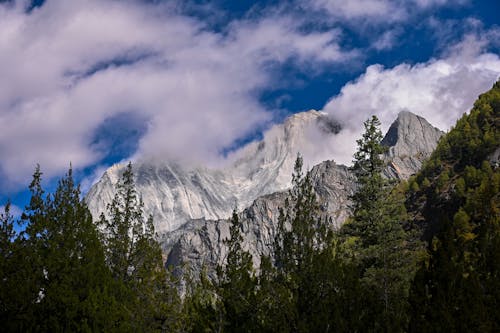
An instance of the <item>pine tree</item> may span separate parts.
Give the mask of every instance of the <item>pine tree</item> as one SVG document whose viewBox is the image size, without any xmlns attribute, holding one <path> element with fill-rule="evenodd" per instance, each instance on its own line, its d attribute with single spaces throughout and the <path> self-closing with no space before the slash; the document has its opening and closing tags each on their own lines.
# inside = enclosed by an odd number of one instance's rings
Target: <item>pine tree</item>
<svg viewBox="0 0 500 333">
<path fill-rule="evenodd" d="M 385 165 L 381 157 L 387 148 L 381 145 L 382 137 L 380 127 L 380 122 L 376 116 L 371 116 L 373 117 L 364 123 L 365 132 L 363 133 L 362 138 L 357 140 L 358 148 L 354 155 L 353 165 L 351 169 L 356 176 L 358 188 L 352 197 L 352 218 L 345 228 L 349 235 L 357 237 L 362 247 L 367 247 L 377 243 L 377 225 L 385 213 L 382 209 L 382 201 L 388 193 L 389 186 L 389 182 L 383 177 L 382 172 Z"/>
<path fill-rule="evenodd" d="M 255 324 L 255 303 L 256 279 L 253 267 L 252 258 L 250 253 L 242 249 L 243 238 L 241 234 L 241 224 L 235 208 L 231 219 L 230 230 L 230 238 L 224 241 L 228 249 L 226 267 L 218 267 L 219 275 L 219 287 L 221 299 L 226 319 L 226 332 L 249 332 Z"/>
<path fill-rule="evenodd" d="M 279 316 L 285 319 L 290 331 L 308 331 L 310 322 L 316 311 L 320 306 L 315 295 L 323 292 L 321 285 L 324 281 L 319 280 L 315 274 L 315 261 L 317 256 L 328 246 L 331 234 L 326 218 L 321 218 L 318 204 L 311 179 L 310 173 L 303 174 L 302 170 L 303 160 L 299 154 L 296 160 L 292 177 L 292 188 L 289 193 L 289 197 L 285 202 L 285 207 L 280 212 L 274 245 L 274 252 L 276 269 L 275 280 L 279 287 L 282 305 L 280 307 L 283 312 Z"/>
<path fill-rule="evenodd" d="M 208 277 L 206 267 L 204 267 L 198 277 L 188 277 L 186 283 L 186 292 L 184 296 L 183 305 L 182 322 L 184 323 L 181 327 L 181 332 L 220 332 L 224 331 L 225 323 L 225 318 L 224 307 L 221 298 L 218 294 L 220 292 L 216 282 L 212 279 Z"/>
<path fill-rule="evenodd" d="M 102 213 L 100 224 L 103 231 L 106 254 L 106 260 L 114 278 L 121 291 L 117 296 L 118 300 L 129 309 L 130 325 L 127 329 L 153 331 L 168 329 L 173 330 L 177 329 L 177 317 L 181 310 L 179 297 L 175 288 L 168 277 L 163 262 L 161 248 L 156 240 L 152 217 L 145 219 L 143 215 L 143 203 L 135 188 L 134 176 L 131 162 L 129 163 L 117 185 L 117 192 L 112 202 L 108 207 L 108 213 L 109 219 Z"/>
<path fill-rule="evenodd" d="M 23 304 L 18 305 L 18 313 L 9 319 L 10 330 L 34 331 L 72 331 L 109 330 L 108 322 L 113 319 L 111 305 L 113 301 L 106 291 L 109 274 L 104 262 L 104 255 L 97 231 L 87 207 L 80 200 L 80 191 L 73 181 L 71 169 L 59 183 L 54 195 L 45 195 L 41 185 L 41 170 L 37 166 L 30 187 L 32 195 L 30 202 L 23 214 L 22 218 L 26 224 L 26 230 L 15 240 L 16 250 L 22 259 L 18 263 L 15 280 L 22 281 L 18 297 L 25 300 Z"/>
<path fill-rule="evenodd" d="M 11 205 L 8 201 L 4 208 L 4 212 L 0 214 L 0 322 L 4 323 L 2 328 L 6 331 L 14 331 L 18 329 L 21 321 L 19 317 L 22 306 L 22 300 L 20 303 L 18 291 L 24 297 L 24 291 L 27 286 L 18 272 L 22 269 L 21 264 L 22 257 L 19 255 L 20 243 L 18 239 L 16 239 L 17 235 L 14 229 L 14 220 L 10 212 Z"/>
<path fill-rule="evenodd" d="M 357 140 L 358 148 L 355 154 L 352 169 L 357 179 L 358 187 L 352 198 L 352 219 L 343 228 L 343 233 L 355 241 L 355 247 L 361 267 L 361 279 L 367 290 L 373 292 L 372 296 L 376 303 L 371 308 L 381 310 L 380 315 L 374 314 L 375 321 L 372 329 L 387 331 L 400 331 L 406 326 L 407 318 L 407 299 L 410 282 L 413 275 L 415 264 L 415 256 L 408 241 L 410 238 L 402 224 L 407 220 L 403 193 L 390 181 L 383 177 L 382 172 L 385 165 L 381 157 L 387 147 L 381 145 L 382 135 L 378 118 L 374 116 L 364 123 L 365 131 L 361 139 Z"/>
</svg>

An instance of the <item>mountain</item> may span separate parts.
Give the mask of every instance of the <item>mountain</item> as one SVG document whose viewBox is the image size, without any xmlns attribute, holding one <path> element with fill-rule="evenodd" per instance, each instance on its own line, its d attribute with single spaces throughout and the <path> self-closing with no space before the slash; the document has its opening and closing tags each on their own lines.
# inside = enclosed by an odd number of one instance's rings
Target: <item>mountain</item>
<svg viewBox="0 0 500 333">
<path fill-rule="evenodd" d="M 226 219 L 215 220 L 197 219 L 188 222 L 175 231 L 161 235 L 160 240 L 164 252 L 167 256 L 167 264 L 176 267 L 189 267 L 198 273 L 203 266 L 208 266 L 210 272 L 218 264 L 223 264 L 227 250 L 222 240 L 229 238 L 229 229 L 230 221 Z M 279 208 L 283 206 L 288 194 L 286 190 L 257 198 L 250 206 L 239 213 L 239 218 L 242 224 L 243 248 L 251 253 L 256 267 L 258 267 L 261 254 L 269 254 L 272 242 L 274 238 L 278 220 Z M 348 215 L 349 197 L 355 189 L 355 177 L 346 166 L 336 164 L 332 161 L 325 161 L 310 169 L 315 191 L 318 197 L 322 213 L 330 218 L 333 225 L 338 227 L 345 221 Z"/>
<path fill-rule="evenodd" d="M 267 131 L 261 141 L 251 143 L 234 153 L 228 159 L 234 162 L 221 169 L 202 167 L 189 167 L 173 162 L 142 161 L 134 164 L 137 189 L 144 201 L 146 215 L 152 214 L 156 230 L 160 233 L 173 231 L 192 219 L 221 219 L 229 217 L 234 207 L 246 208 L 258 197 L 289 188 L 294 162 L 298 152 L 311 152 L 311 155 L 320 156 L 315 139 L 333 136 L 340 130 L 340 126 L 321 112 L 312 110 L 293 115 L 286 119 L 283 124 L 275 125 Z M 105 211 L 106 205 L 114 196 L 114 185 L 127 164 L 121 163 L 110 167 L 98 182 L 90 190 L 85 199 L 94 217 Z M 305 160 L 311 164 L 321 162 L 313 157 Z"/>
<path fill-rule="evenodd" d="M 264 136 L 263 140 L 249 144 L 234 154 L 234 163 L 223 169 L 210 169 L 205 167 L 187 168 L 175 163 L 164 163 L 140 162 L 135 164 L 136 186 L 144 201 L 146 214 L 153 214 L 163 250 L 167 258 L 167 264 L 177 267 L 190 267 L 197 271 L 204 265 L 212 267 L 223 262 L 226 254 L 223 240 L 229 237 L 229 217 L 236 203 L 243 210 L 238 214 L 243 226 L 243 247 L 251 253 L 257 266 L 261 254 L 268 254 L 276 228 L 279 207 L 283 206 L 291 180 L 292 171 L 297 152 L 306 150 L 312 145 L 319 145 L 313 140 L 318 132 L 331 139 L 325 142 L 335 142 L 334 135 L 341 130 L 340 126 L 324 114 L 315 110 L 292 115 L 282 124 L 274 126 Z M 390 148 L 384 157 L 388 164 L 385 174 L 391 178 L 405 179 L 419 170 L 423 162 L 433 151 L 442 133 L 424 119 L 409 112 L 404 111 L 399 114 L 382 141 Z M 349 197 L 355 190 L 355 178 L 346 166 L 327 160 L 316 165 L 310 170 L 315 190 L 323 213 L 330 218 L 333 226 L 339 227 L 349 215 Z M 100 181 L 89 191 L 86 200 L 94 216 L 98 216 L 114 195 L 113 187 L 124 167 L 122 163 L 107 170 Z"/>
<path fill-rule="evenodd" d="M 406 179 L 420 169 L 423 163 L 435 149 L 439 139 L 444 133 L 440 130 L 434 127 L 423 118 L 407 111 L 402 111 L 390 127 L 381 144 L 388 146 L 389 150 L 385 157 L 386 162 L 388 162 L 388 167 L 385 173 L 390 177 L 400 179 Z"/>
<path fill-rule="evenodd" d="M 229 228 L 230 220 L 226 219 L 213 220 L 207 219 L 191 220 L 174 232 L 162 235 L 161 241 L 164 252 L 167 256 L 167 264 L 176 267 L 189 267 L 197 273 L 204 266 L 208 267 L 210 271 L 225 261 L 226 249 L 223 240 L 229 238 Z M 431 155 L 443 133 L 434 127 L 424 119 L 410 112 L 402 111 L 392 124 L 382 142 L 389 148 L 384 158 L 388 163 L 385 173 L 388 177 L 399 179 L 406 179 L 420 169 L 424 161 Z M 254 267 L 259 267 L 260 256 L 269 254 L 277 226 L 279 212 L 279 208 L 283 207 L 287 194 L 286 190 L 260 197 L 238 215 L 242 224 L 243 248 L 251 253 L 254 261 Z M 347 218 L 349 214 L 350 197 L 356 189 L 355 177 L 345 165 L 338 165 L 333 161 L 325 161 L 313 167 L 310 171 L 313 184 L 323 214 L 331 219 L 333 227 L 338 228 Z"/>
</svg>

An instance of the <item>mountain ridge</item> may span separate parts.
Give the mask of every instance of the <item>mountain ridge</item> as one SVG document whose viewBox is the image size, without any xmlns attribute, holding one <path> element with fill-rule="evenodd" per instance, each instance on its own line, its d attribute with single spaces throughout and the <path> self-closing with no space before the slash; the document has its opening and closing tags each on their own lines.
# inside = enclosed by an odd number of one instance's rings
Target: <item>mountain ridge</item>
<svg viewBox="0 0 500 333">
<path fill-rule="evenodd" d="M 180 199 L 185 206 L 178 213 L 182 220 L 169 229 L 159 228 L 159 239 L 168 264 L 178 268 L 187 266 L 199 271 L 204 265 L 213 268 L 224 262 L 226 250 L 223 240 L 229 237 L 229 215 L 237 203 L 241 210 L 239 214 L 243 227 L 243 247 L 252 254 L 255 266 L 258 267 L 260 255 L 269 253 L 277 223 L 278 211 L 284 204 L 296 155 L 294 147 L 303 143 L 304 133 L 313 126 L 332 135 L 341 130 L 339 125 L 318 111 L 309 111 L 289 117 L 284 123 L 273 128 L 262 141 L 251 143 L 241 150 L 229 174 L 224 174 L 225 170 L 195 169 L 185 171 L 180 165 L 166 163 L 161 167 L 141 163 L 135 166 L 137 192 L 142 192 L 146 213 L 165 204 L 162 200 L 172 203 Z M 443 132 L 435 128 L 424 119 L 404 110 L 393 123 L 384 138 L 383 143 L 390 148 L 383 158 L 389 163 L 385 173 L 390 178 L 405 179 L 419 170 L 423 162 L 431 154 Z M 310 173 L 323 215 L 329 217 L 332 226 L 338 228 L 349 216 L 350 197 L 356 188 L 355 177 L 346 166 L 337 164 L 330 159 L 312 166 Z M 113 180 L 117 178 L 122 166 L 115 166 L 102 178 L 111 188 Z M 94 194 L 101 192 L 110 198 L 112 192 L 95 186 Z M 247 195 L 243 202 L 236 193 L 239 189 Z M 188 191 L 178 193 L 177 200 L 174 195 L 176 186 Z M 195 211 L 193 207 L 208 203 L 204 210 Z M 156 193 L 163 193 L 163 198 L 158 198 Z M 198 215 L 188 215 L 189 209 Z M 89 207 L 96 209 L 90 201 Z"/>
<path fill-rule="evenodd" d="M 157 232 L 168 232 L 176 229 L 189 220 L 202 218 L 217 219 L 229 217 L 235 205 L 244 208 L 248 207 L 257 197 L 286 189 L 290 184 L 290 176 L 297 153 L 303 149 L 307 150 L 313 141 L 309 136 L 320 131 L 323 136 L 333 135 L 340 130 L 340 126 L 321 112 L 313 110 L 289 116 L 283 123 L 271 127 L 265 134 L 263 140 L 250 143 L 231 155 L 232 162 L 229 166 L 219 169 L 203 167 L 185 167 L 176 162 L 155 163 L 139 161 L 134 166 L 138 191 L 143 197 L 146 215 L 153 215 Z M 94 217 L 106 210 L 106 203 L 110 202 L 114 194 L 114 185 L 126 164 L 122 163 L 109 168 L 98 182 L 89 191 L 85 199 Z"/>
</svg>

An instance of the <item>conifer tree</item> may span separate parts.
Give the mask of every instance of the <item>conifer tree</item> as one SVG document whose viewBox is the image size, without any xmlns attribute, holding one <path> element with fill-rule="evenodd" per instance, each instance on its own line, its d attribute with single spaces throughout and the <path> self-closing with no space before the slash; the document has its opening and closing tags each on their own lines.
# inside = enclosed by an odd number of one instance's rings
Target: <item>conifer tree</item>
<svg viewBox="0 0 500 333">
<path fill-rule="evenodd" d="M 92 221 L 90 213 L 85 205 L 80 199 L 80 191 L 73 181 L 72 170 L 60 181 L 54 194 L 45 196 L 41 184 L 41 170 L 37 166 L 30 187 L 32 197 L 22 217 L 26 224 L 26 228 L 19 240 L 20 252 L 25 260 L 19 265 L 18 278 L 26 277 L 20 297 L 26 297 L 27 304 L 20 309 L 23 317 L 30 320 L 19 321 L 16 330 L 55 331 L 71 331 L 110 330 L 109 322 L 113 320 L 112 300 L 107 292 L 108 271 L 105 265 L 103 251 L 96 228 Z"/>
<path fill-rule="evenodd" d="M 414 254 L 408 243 L 409 236 L 403 227 L 406 217 L 403 193 L 396 188 L 392 182 L 383 177 L 382 172 L 385 165 L 381 157 L 387 147 L 381 145 L 382 135 L 378 118 L 374 116 L 364 123 L 365 131 L 361 139 L 357 140 L 358 148 L 355 154 L 352 169 L 357 179 L 358 187 L 352 198 L 352 218 L 343 228 L 343 234 L 355 240 L 355 247 L 361 267 L 361 279 L 367 291 L 371 291 L 375 303 L 372 309 L 381 309 L 380 314 L 373 314 L 375 320 L 373 329 L 380 330 L 397 331 L 401 330 L 406 326 L 407 318 L 406 314 L 408 291 L 415 265 Z"/>
<path fill-rule="evenodd" d="M 186 292 L 184 296 L 183 305 L 181 332 L 223 332 L 225 325 L 224 307 L 218 293 L 218 287 L 216 282 L 208 277 L 205 267 L 199 275 L 199 280 L 190 277 L 186 283 Z"/>
<path fill-rule="evenodd" d="M 156 240 L 152 217 L 145 219 L 143 215 L 143 203 L 135 188 L 134 176 L 131 163 L 129 163 L 117 185 L 117 192 L 112 202 L 108 207 L 108 213 L 109 219 L 102 213 L 100 224 L 103 230 L 106 253 L 106 260 L 116 282 L 120 287 L 122 291 L 118 296 L 118 301 L 124 303 L 129 310 L 130 320 L 128 324 L 132 325 L 126 329 L 153 331 L 166 329 L 171 330 L 177 329 L 177 316 L 180 312 L 180 301 L 176 290 L 168 277 L 163 262 L 161 248 Z"/>
<path fill-rule="evenodd" d="M 249 332 L 255 324 L 255 303 L 256 281 L 251 254 L 243 250 L 242 246 L 243 238 L 241 234 L 241 224 L 235 208 L 231 219 L 230 230 L 230 238 L 224 241 L 228 249 L 226 264 L 225 267 L 218 267 L 219 275 L 219 288 L 226 321 L 226 332 Z"/>
<path fill-rule="evenodd" d="M 17 329 L 20 321 L 19 315 L 20 305 L 18 292 L 24 293 L 20 289 L 26 287 L 20 277 L 19 270 L 21 269 L 19 251 L 19 240 L 16 239 L 16 233 L 14 229 L 14 220 L 10 212 L 11 205 L 8 201 L 4 208 L 4 212 L 0 214 L 0 322 L 4 323 L 3 329 L 7 331 L 13 331 Z"/>
<path fill-rule="evenodd" d="M 326 218 L 321 218 L 318 203 L 314 191 L 310 173 L 303 174 L 302 170 L 303 160 L 299 154 L 296 160 L 292 177 L 292 188 L 289 193 L 289 198 L 286 199 L 285 206 L 280 212 L 274 245 L 275 264 L 276 266 L 275 281 L 278 285 L 279 295 L 283 298 L 278 301 L 282 303 L 279 308 L 283 311 L 279 316 L 287 321 L 283 324 L 288 326 L 290 331 L 308 331 L 310 320 L 319 306 L 314 295 L 324 291 L 319 289 L 323 281 L 316 279 L 314 266 L 316 258 L 328 245 L 331 234 Z"/>
</svg>

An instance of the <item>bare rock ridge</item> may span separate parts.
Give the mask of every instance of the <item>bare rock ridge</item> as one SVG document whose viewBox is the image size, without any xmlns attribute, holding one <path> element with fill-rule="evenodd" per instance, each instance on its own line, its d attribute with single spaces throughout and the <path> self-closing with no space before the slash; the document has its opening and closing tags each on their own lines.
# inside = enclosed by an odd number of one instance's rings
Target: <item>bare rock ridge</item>
<svg viewBox="0 0 500 333">
<path fill-rule="evenodd" d="M 440 130 L 434 127 L 423 118 L 407 111 L 402 111 L 390 127 L 382 142 L 382 143 L 390 148 L 384 159 L 388 162 L 388 167 L 385 172 L 387 176 L 399 179 L 406 179 L 420 169 L 423 161 L 427 159 L 436 147 L 438 141 L 444 133 Z"/>
</svg>

